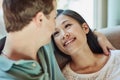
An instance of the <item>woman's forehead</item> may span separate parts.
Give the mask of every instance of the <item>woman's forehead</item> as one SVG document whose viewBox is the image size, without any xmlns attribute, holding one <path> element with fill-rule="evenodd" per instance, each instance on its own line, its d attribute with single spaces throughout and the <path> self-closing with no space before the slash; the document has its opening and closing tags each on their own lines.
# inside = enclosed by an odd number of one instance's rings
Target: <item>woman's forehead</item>
<svg viewBox="0 0 120 80">
<path fill-rule="evenodd" d="M 66 15 L 61 15 L 57 17 L 56 20 L 56 25 L 62 25 L 70 21 L 74 20 L 74 19 Z"/>
</svg>

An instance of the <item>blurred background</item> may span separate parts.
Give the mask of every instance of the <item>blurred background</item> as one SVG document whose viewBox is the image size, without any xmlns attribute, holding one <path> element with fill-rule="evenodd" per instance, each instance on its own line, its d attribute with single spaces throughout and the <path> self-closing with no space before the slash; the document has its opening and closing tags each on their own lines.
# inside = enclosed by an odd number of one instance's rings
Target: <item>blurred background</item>
<svg viewBox="0 0 120 80">
<path fill-rule="evenodd" d="M 4 0 L 0 0 L 0 38 L 4 37 L 6 33 L 4 25 L 3 16 L 2 5 L 2 1 Z"/>
<path fill-rule="evenodd" d="M 99 29 L 109 27 L 115 27 L 120 25 L 120 10 L 119 6 L 120 4 L 120 0 L 58 0 L 58 9 L 71 9 L 76 11 L 83 16 L 88 23 L 91 28 L 94 29 L 94 28 Z"/>
<path fill-rule="evenodd" d="M 91 28 L 92 29 L 99 29 L 103 28 L 116 27 L 120 25 L 120 7 L 119 9 L 120 0 L 57 0 L 57 9 L 70 9 L 74 10 L 79 13 L 79 14 L 83 16 L 83 17 Z M 6 33 L 4 27 L 3 15 L 2 10 L 2 1 L 4 0 L 0 0 L 0 38 L 4 36 L 5 36 Z"/>
<path fill-rule="evenodd" d="M 93 1 L 95 0 L 58 0 L 58 7 L 56 8 L 61 9 L 69 9 L 73 10 L 77 12 L 81 15 L 82 15 L 82 16 L 86 21 L 87 23 L 88 21 L 89 27 L 90 25 L 93 29 L 93 12 L 94 2 Z"/>
</svg>

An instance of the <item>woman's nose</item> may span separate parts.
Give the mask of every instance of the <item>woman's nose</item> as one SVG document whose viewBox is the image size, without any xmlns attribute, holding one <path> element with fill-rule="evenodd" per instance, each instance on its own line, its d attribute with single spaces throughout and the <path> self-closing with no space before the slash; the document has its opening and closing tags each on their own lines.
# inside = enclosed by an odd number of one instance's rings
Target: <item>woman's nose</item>
<svg viewBox="0 0 120 80">
<path fill-rule="evenodd" d="M 63 36 L 63 40 L 68 39 L 70 37 L 70 33 L 69 32 L 65 32 L 65 34 Z"/>
</svg>

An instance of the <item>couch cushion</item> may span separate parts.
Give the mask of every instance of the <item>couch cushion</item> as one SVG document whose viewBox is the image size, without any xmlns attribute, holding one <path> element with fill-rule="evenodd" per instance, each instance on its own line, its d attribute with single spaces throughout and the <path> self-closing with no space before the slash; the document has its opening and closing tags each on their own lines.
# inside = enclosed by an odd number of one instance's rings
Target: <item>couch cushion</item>
<svg viewBox="0 0 120 80">
<path fill-rule="evenodd" d="M 116 49 L 120 49 L 120 26 L 117 26 L 112 28 L 108 28 L 97 30 L 100 32 L 104 34 L 105 34 L 105 35 L 107 38 L 112 44 Z"/>
</svg>

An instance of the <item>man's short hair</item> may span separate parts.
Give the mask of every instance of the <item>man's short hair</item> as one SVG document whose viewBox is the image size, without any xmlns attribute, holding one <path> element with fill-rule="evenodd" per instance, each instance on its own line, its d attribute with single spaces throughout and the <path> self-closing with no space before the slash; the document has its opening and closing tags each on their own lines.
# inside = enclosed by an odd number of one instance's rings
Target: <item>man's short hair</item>
<svg viewBox="0 0 120 80">
<path fill-rule="evenodd" d="M 28 24 L 29 24 L 33 17 L 35 17 L 36 14 L 41 11 L 46 15 L 50 14 L 50 13 L 53 9 L 54 8 L 53 4 L 53 0 L 3 0 L 3 5 L 4 19 L 7 32 L 13 32 L 18 31 L 22 29 Z"/>
</svg>

